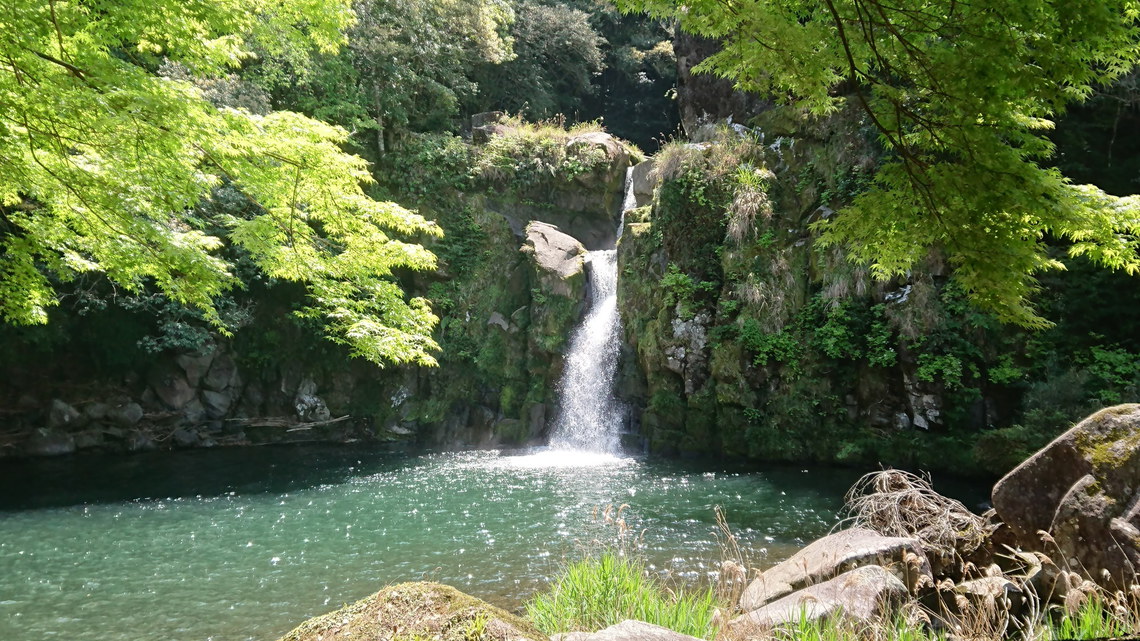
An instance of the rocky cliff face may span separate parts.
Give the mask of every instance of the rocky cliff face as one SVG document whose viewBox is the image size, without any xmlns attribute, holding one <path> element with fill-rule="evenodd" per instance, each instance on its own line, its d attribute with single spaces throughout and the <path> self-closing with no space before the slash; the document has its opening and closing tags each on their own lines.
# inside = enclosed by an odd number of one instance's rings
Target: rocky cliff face
<svg viewBox="0 0 1140 641">
<path fill-rule="evenodd" d="M 406 290 L 429 296 L 441 321 L 436 336 L 443 347 L 438 368 L 380 368 L 355 360 L 290 314 L 300 294 L 282 285 L 265 285 L 233 303 L 247 316 L 232 337 L 220 337 L 191 321 L 165 325 L 152 307 L 136 312 L 101 300 L 101 308 L 60 319 L 46 328 L 5 331 L 0 406 L 6 421 L 0 429 L 0 456 L 67 454 L 78 450 L 123 451 L 291 441 L 379 439 L 458 449 L 524 443 L 542 437 L 557 412 L 555 386 L 562 370 L 562 352 L 588 296 L 583 260 L 586 249 L 614 245 L 624 177 L 631 158 L 624 144 L 601 131 L 536 133 L 530 126 L 503 124 L 478 147 L 447 140 L 446 151 L 462 159 L 455 167 L 431 158 L 413 158 L 417 168 L 445 184 L 417 204 L 443 226 L 447 236 L 433 248 L 441 258 L 438 272 L 404 282 Z M 467 174 L 483 162 L 480 178 L 467 183 Z"/>
<path fill-rule="evenodd" d="M 627 227 L 619 247 L 619 303 L 636 366 L 628 368 L 623 391 L 634 406 L 642 408 L 640 422 L 652 450 L 664 453 L 722 454 L 769 459 L 867 461 L 888 457 L 908 464 L 914 439 L 943 444 L 951 430 L 976 430 L 1002 420 L 1003 388 L 986 380 L 985 372 L 1012 344 L 998 331 L 959 336 L 979 356 L 976 363 L 963 364 L 942 341 L 970 312 L 947 281 L 945 268 L 935 255 L 906 282 L 874 282 L 867 271 L 849 262 L 840 250 L 818 248 L 813 224 L 826 219 L 870 179 L 876 156 L 858 112 L 848 111 L 821 122 L 780 108 L 762 113 L 757 128 L 702 126 L 692 142 L 668 145 L 652 160 L 641 191 L 654 193 L 650 203 L 627 214 Z M 961 367 L 981 369 L 963 374 Z"/>
</svg>

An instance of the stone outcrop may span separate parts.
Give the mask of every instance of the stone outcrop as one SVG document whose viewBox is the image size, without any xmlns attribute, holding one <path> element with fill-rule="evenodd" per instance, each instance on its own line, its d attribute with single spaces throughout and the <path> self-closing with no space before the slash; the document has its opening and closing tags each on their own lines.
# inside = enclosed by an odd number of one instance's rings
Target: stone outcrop
<svg viewBox="0 0 1140 641">
<path fill-rule="evenodd" d="M 700 641 L 695 637 L 690 636 L 660 626 L 637 620 L 626 620 L 593 633 L 583 632 L 574 632 L 552 635 L 550 641 Z"/>
<path fill-rule="evenodd" d="M 578 281 L 584 282 L 584 257 L 586 250 L 580 242 L 552 225 L 537 221 L 533 221 L 526 226 L 526 239 L 523 251 L 532 256 L 536 267 L 540 282 L 546 290 L 556 295 L 568 297 L 573 296 Z"/>
<path fill-rule="evenodd" d="M 427 582 L 418 582 L 391 586 L 344 608 L 306 621 L 282 637 L 279 641 L 391 641 L 395 639 L 436 639 L 440 641 L 468 641 L 475 638 L 484 641 L 546 641 L 546 637 L 523 619 L 445 585 Z"/>
<path fill-rule="evenodd" d="M 801 620 L 813 621 L 841 614 L 846 618 L 862 622 L 889 617 L 908 595 L 907 587 L 890 571 L 875 565 L 868 565 L 851 570 L 824 582 L 809 586 L 749 612 L 733 620 L 729 625 L 730 633 L 745 634 L 750 630 L 771 628 L 787 624 L 794 624 Z"/>
<path fill-rule="evenodd" d="M 1105 409 L 1088 417 L 1028 459 L 1000 480 L 993 489 L 993 505 L 998 515 L 1023 547 L 1045 553 L 1073 570 L 1080 570 L 1105 587 L 1119 587 L 1134 579 L 1140 567 L 1140 404 L 1128 404 Z"/>
<path fill-rule="evenodd" d="M 898 537 L 885 537 L 867 529 L 853 528 L 835 533 L 813 542 L 788 559 L 765 571 L 746 588 L 740 599 L 740 608 L 748 613 L 797 591 L 834 578 L 856 567 L 876 565 L 890 568 L 891 573 L 907 588 L 917 584 L 919 575 L 930 577 L 930 568 L 919 542 L 914 539 Z"/>
</svg>

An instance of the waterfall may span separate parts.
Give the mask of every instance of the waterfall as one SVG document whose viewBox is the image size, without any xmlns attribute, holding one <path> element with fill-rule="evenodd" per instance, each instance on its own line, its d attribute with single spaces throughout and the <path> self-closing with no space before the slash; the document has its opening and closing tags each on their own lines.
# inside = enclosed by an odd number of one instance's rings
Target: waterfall
<svg viewBox="0 0 1140 641">
<path fill-rule="evenodd" d="M 616 250 L 599 250 L 586 253 L 586 268 L 589 278 L 591 304 L 585 319 L 572 335 L 566 356 L 563 376 L 559 386 L 561 397 L 561 411 L 551 436 L 551 448 L 613 453 L 619 449 L 619 435 L 623 420 L 623 409 L 614 394 L 614 382 L 621 342 L 621 324 L 617 307 L 616 288 L 617 273 Z"/>
<path fill-rule="evenodd" d="M 559 386 L 561 397 L 561 411 L 551 435 L 550 444 L 553 449 L 614 453 L 619 450 L 619 439 L 625 410 L 614 394 L 614 383 L 621 343 L 621 321 L 617 306 L 617 265 L 616 250 L 588 251 L 585 258 L 591 301 L 590 308 L 581 324 L 572 334 L 566 356 L 563 376 Z M 617 238 L 621 239 L 625 211 L 636 205 L 630 166 L 626 173 L 624 198 L 621 205 Z"/>
</svg>

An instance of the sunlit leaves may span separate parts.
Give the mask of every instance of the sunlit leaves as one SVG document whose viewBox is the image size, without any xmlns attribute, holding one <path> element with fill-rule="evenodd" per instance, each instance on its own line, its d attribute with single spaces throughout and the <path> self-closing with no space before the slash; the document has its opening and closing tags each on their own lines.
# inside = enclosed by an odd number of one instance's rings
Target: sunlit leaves
<svg viewBox="0 0 1140 641">
<path fill-rule="evenodd" d="M 738 85 L 821 115 L 835 111 L 846 100 L 862 106 L 888 155 L 873 187 L 837 216 L 819 225 L 825 243 L 849 246 L 851 258 L 870 265 L 879 278 L 903 276 L 934 248 L 943 253 L 955 268 L 954 276 L 973 300 L 1007 320 L 1032 327 L 1045 324 L 1025 302 L 1036 286 L 1034 274 L 1061 266 L 1047 256 L 1046 240 L 1069 239 L 1072 253 L 1086 255 L 1105 266 L 1137 271 L 1136 202 L 1107 195 L 1093 186 L 1077 186 L 1044 165 L 1054 148 L 1043 135 L 1067 104 L 1090 97 L 1093 88 L 1129 72 L 1140 58 L 1140 27 L 1135 0 L 1082 0 L 1060 3 L 1043 0 L 982 0 L 966 3 L 949 0 L 747 0 L 739 3 L 716 0 L 623 0 L 619 6 L 675 18 L 683 30 L 723 41 L 723 49 L 697 68 L 734 80 Z"/>
<path fill-rule="evenodd" d="M 117 286 L 133 292 L 152 285 L 177 302 L 200 310 L 223 331 L 212 301 L 237 281 L 217 250 L 229 242 L 244 248 L 268 276 L 308 284 L 312 297 L 308 312 L 326 319 L 334 337 L 371 361 L 432 363 L 430 331 L 436 321 L 422 301 L 408 301 L 390 278 L 394 269 L 431 269 L 435 259 L 425 249 L 390 236 L 440 233 L 435 225 L 394 204 L 372 201 L 361 187 L 371 179 L 363 159 L 342 152 L 347 132 L 294 113 L 280 112 L 262 116 L 212 106 L 191 83 L 154 74 L 162 59 L 174 61 L 196 74 L 219 74 L 250 56 L 251 43 L 263 51 L 310 48 L 331 52 L 343 42 L 342 30 L 354 19 L 347 0 L 211 0 L 83 2 L 12 0 L 0 12 L 0 317 L 11 323 L 43 323 L 56 300 L 54 285 L 84 272 L 101 271 Z M 227 238 L 208 236 L 187 213 L 225 181 L 241 190 L 255 205 L 248 217 L 226 221 Z"/>
</svg>

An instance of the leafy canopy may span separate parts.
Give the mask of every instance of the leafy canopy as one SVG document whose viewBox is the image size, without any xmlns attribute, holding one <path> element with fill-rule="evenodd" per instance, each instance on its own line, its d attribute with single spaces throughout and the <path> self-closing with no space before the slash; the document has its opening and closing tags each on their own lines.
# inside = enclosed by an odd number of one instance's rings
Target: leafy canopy
<svg viewBox="0 0 1140 641">
<path fill-rule="evenodd" d="M 432 269 L 435 258 L 419 245 L 400 241 L 392 235 L 439 234 L 436 225 L 392 203 L 373 201 L 361 187 L 371 179 L 364 161 L 341 150 L 347 132 L 289 111 L 260 115 L 211 105 L 191 83 L 155 73 L 163 62 L 176 63 L 196 77 L 219 77 L 249 57 L 252 45 L 267 53 L 313 49 L 330 53 L 343 43 L 342 31 L 355 19 L 347 0 L 4 0 L 0 14 L 0 319 L 17 324 L 45 323 L 49 306 L 57 304 L 56 288 L 85 272 L 101 272 L 118 287 L 135 292 L 152 285 L 176 302 L 198 309 L 220 327 L 213 299 L 236 282 L 231 267 L 216 251 L 227 242 L 245 251 L 267 276 L 308 284 L 311 306 L 304 312 L 325 318 L 332 338 L 372 361 L 433 363 L 430 333 L 436 321 L 424 299 L 407 300 L 392 278 L 393 269 Z M 238 188 L 257 205 L 249 214 L 225 219 L 226 238 L 213 237 L 196 228 L 190 210 L 225 182 Z"/>
<path fill-rule="evenodd" d="M 1086 99 L 1097 85 L 1109 83 L 1132 69 L 1140 54 L 1140 3 L 1135 0 L 971 0 L 618 0 L 623 9 L 674 18 L 684 31 L 721 40 L 724 48 L 696 68 L 736 81 L 737 86 L 822 115 L 837 111 L 847 100 L 857 101 L 876 129 L 887 154 L 872 186 L 834 218 L 820 225 L 823 243 L 847 245 L 852 260 L 869 264 L 880 279 L 903 275 L 933 250 L 940 251 L 955 268 L 954 277 L 976 303 L 1005 320 L 1028 326 L 1047 325 L 1026 302 L 1037 286 L 1034 274 L 1063 266 L 1049 255 L 1047 239 L 1066 241 L 1071 255 L 1084 255 L 1107 267 L 1139 273 L 1140 199 L 1112 197 L 1093 185 L 1076 185 L 1045 163 L 1054 149 L 1044 134 L 1068 104 Z"/>
</svg>

